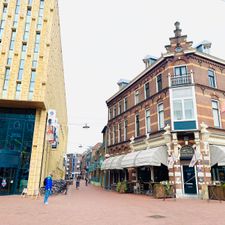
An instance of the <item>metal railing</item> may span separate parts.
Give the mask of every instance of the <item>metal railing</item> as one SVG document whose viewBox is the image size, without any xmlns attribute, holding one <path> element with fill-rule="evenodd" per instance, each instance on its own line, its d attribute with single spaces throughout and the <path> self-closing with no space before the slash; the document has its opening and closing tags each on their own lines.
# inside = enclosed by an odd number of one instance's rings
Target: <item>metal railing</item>
<svg viewBox="0 0 225 225">
<path fill-rule="evenodd" d="M 169 73 L 169 85 L 170 87 L 181 86 L 191 84 L 193 84 L 193 73 L 191 72 L 186 74 L 180 75 L 170 75 Z"/>
</svg>

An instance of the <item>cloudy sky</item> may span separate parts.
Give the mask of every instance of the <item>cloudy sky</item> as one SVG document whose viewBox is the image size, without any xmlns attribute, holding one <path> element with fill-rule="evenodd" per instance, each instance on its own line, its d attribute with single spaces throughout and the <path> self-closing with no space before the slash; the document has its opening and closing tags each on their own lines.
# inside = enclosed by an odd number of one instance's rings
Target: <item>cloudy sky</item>
<svg viewBox="0 0 225 225">
<path fill-rule="evenodd" d="M 102 141 L 102 136 L 101 132 L 104 126 L 107 122 L 107 109 L 105 101 L 114 94 L 118 90 L 117 81 L 122 78 L 130 80 L 139 74 L 145 68 L 142 59 L 148 54 L 158 57 L 165 51 L 164 46 L 169 43 L 169 37 L 173 36 L 174 25 L 175 21 L 180 21 L 181 25 L 182 33 L 188 35 L 188 40 L 193 41 L 195 45 L 204 40 L 208 40 L 212 42 L 211 54 L 221 58 L 225 59 L 225 1 L 219 0 L 169 0 L 93 0 L 58 0 L 60 13 L 62 42 L 64 61 L 69 127 L 68 152 L 82 152 L 87 147 Z M 90 126 L 89 130 L 82 127 L 86 123 Z M 84 146 L 81 148 L 77 147 L 80 145 Z"/>
</svg>

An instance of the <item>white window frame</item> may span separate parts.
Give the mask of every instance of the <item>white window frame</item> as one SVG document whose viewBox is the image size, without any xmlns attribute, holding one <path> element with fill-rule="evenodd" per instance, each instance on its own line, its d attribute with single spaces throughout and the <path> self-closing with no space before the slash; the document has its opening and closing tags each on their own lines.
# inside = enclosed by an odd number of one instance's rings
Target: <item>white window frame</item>
<svg viewBox="0 0 225 225">
<path fill-rule="evenodd" d="M 165 126 L 165 121 L 164 110 L 164 106 L 163 102 L 161 102 L 157 104 L 157 108 L 158 122 L 158 130 L 162 130 Z M 163 123 L 164 125 L 161 129 L 160 124 L 160 120 L 159 107 L 161 104 L 163 107 Z"/>
<path fill-rule="evenodd" d="M 152 133 L 151 132 L 151 122 L 150 115 L 151 117 L 150 109 L 146 109 L 145 112 L 145 122 L 146 134 Z M 147 119 L 147 111 L 149 111 L 149 130 L 148 132 Z"/>
<path fill-rule="evenodd" d="M 111 129 L 109 127 L 108 138 L 108 144 L 110 147 L 111 143 Z"/>
<path fill-rule="evenodd" d="M 148 83 L 149 87 L 149 97 L 150 95 L 150 85 L 149 81 L 145 83 L 144 86 L 144 95 L 145 99 L 147 99 L 146 90 L 146 86 Z"/>
<path fill-rule="evenodd" d="M 158 87 L 158 76 L 160 76 L 161 74 L 161 80 L 163 86 L 162 76 L 162 73 L 161 73 L 157 75 L 156 78 L 156 88 L 157 92 L 159 92 Z M 163 87 L 162 85 L 162 89 L 160 91 L 164 88 Z"/>
<path fill-rule="evenodd" d="M 116 116 L 116 114 L 117 108 L 115 104 L 113 107 L 113 118 L 117 117 Z"/>
<path fill-rule="evenodd" d="M 128 140 L 127 139 L 127 132 L 128 124 L 128 120 L 124 120 L 124 141 Z M 127 124 L 126 125 L 126 123 L 127 123 Z"/>
<path fill-rule="evenodd" d="M 136 115 L 135 113 L 135 137 L 141 136 L 140 135 L 140 115 L 138 112 Z M 136 117 L 139 116 L 139 135 L 137 135 L 137 118 Z"/>
<path fill-rule="evenodd" d="M 138 104 L 140 99 L 139 98 L 139 90 L 135 90 L 134 95 L 134 104 L 137 105 Z"/>
<path fill-rule="evenodd" d="M 118 143 L 120 143 L 122 138 L 121 135 L 121 130 L 122 128 L 121 123 L 118 123 Z"/>
<path fill-rule="evenodd" d="M 118 106 L 118 114 L 119 116 L 122 112 L 122 101 L 119 101 Z M 120 107 L 121 105 L 121 109 Z"/>
<path fill-rule="evenodd" d="M 124 102 L 123 106 L 124 104 L 124 111 L 123 109 L 124 112 L 127 111 L 128 107 L 128 98 L 126 97 L 125 96 L 124 100 L 123 104 Z M 126 103 L 127 103 L 127 104 L 126 105 Z M 126 108 L 126 106 L 127 106 L 127 107 Z"/>
<path fill-rule="evenodd" d="M 171 92 L 175 89 L 171 89 L 169 90 L 171 98 L 170 99 L 170 104 L 171 114 L 171 118 L 172 130 L 174 130 L 174 122 L 183 121 L 188 121 L 190 120 L 174 120 L 173 110 L 174 112 L 173 105 L 173 92 Z M 196 129 L 193 130 L 197 130 L 198 128 L 198 122 L 196 102 L 195 89 L 193 85 L 191 88 L 192 92 L 192 95 L 194 107 L 194 114 L 195 118 L 190 121 L 194 120 L 196 121 Z M 181 89 L 183 89 L 181 90 L 187 89 L 191 87 L 180 87 L 181 88 L 176 88 L 176 90 Z M 183 130 L 178 130 L 181 131 Z"/>
<path fill-rule="evenodd" d="M 188 69 L 186 64 L 182 64 L 180 65 L 174 66 L 174 76 L 177 76 L 175 73 L 176 68 L 182 67 L 186 67 L 186 74 L 185 75 L 189 74 L 188 73 Z"/>
<path fill-rule="evenodd" d="M 211 69 L 208 69 L 207 74 L 208 78 L 208 82 L 210 86 L 210 87 L 215 88 L 217 88 L 217 82 L 215 70 Z M 210 83 L 209 82 L 209 72 L 208 74 L 209 71 L 213 72 L 214 77 L 215 87 L 212 87 Z"/>
<path fill-rule="evenodd" d="M 222 128 L 221 116 L 220 109 L 220 105 L 218 100 L 212 99 L 211 100 L 211 106 L 213 102 L 216 102 L 218 107 L 217 111 L 218 109 L 218 112 L 219 126 L 215 126 L 215 122 L 213 114 L 213 109 L 214 109 L 212 105 L 212 114 L 214 126 L 216 128 Z"/>
</svg>

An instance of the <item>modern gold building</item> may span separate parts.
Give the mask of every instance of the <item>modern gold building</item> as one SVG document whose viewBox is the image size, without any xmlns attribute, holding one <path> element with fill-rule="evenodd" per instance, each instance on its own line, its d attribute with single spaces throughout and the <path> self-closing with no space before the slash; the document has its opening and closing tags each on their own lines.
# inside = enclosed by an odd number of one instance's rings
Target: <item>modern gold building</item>
<svg viewBox="0 0 225 225">
<path fill-rule="evenodd" d="M 63 158 L 66 150 L 67 136 L 67 119 L 66 100 L 60 31 L 58 5 L 57 0 L 1 0 L 0 3 L 0 194 L 14 194 L 19 193 L 27 186 L 29 195 L 36 194 L 45 177 L 48 173 L 52 173 L 54 178 L 64 178 Z M 54 141 L 49 139 L 49 132 L 47 136 L 47 133 L 52 128 L 58 131 L 54 133 Z M 49 117 L 48 112 L 55 112 L 57 118 L 53 122 Z"/>
</svg>

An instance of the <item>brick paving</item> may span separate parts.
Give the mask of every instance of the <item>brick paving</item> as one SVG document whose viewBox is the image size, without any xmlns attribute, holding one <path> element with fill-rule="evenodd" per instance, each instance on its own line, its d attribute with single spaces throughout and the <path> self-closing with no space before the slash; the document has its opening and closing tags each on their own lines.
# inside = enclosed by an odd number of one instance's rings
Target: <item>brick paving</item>
<svg viewBox="0 0 225 225">
<path fill-rule="evenodd" d="M 42 196 L 38 199 L 26 198 L 22 198 L 19 196 L 12 196 L 0 197 L 0 225 L 225 225 L 225 202 L 213 201 L 208 202 L 201 200 L 178 199 L 175 201 L 171 199 L 165 201 L 152 198 L 148 196 L 129 194 L 119 194 L 115 192 L 107 191 L 103 190 L 99 187 L 94 187 L 90 185 L 86 188 L 82 182 L 79 191 L 71 186 L 67 195 L 61 195 L 50 197 L 49 201 L 49 205 L 44 205 Z"/>
</svg>

